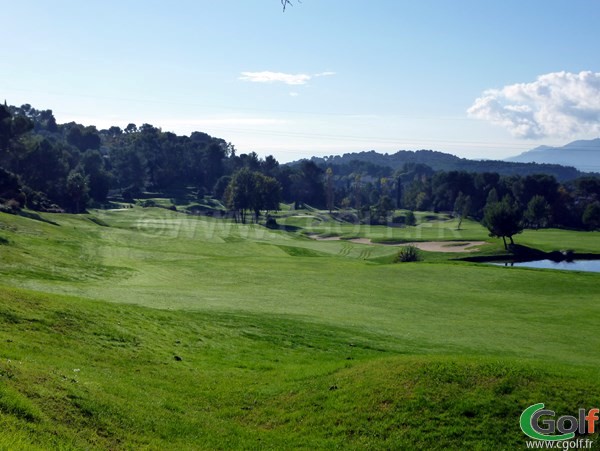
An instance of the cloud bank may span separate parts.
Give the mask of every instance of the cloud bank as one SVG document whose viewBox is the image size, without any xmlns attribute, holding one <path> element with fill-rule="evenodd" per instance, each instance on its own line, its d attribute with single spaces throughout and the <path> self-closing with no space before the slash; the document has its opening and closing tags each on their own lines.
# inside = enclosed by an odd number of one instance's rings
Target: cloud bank
<svg viewBox="0 0 600 451">
<path fill-rule="evenodd" d="M 312 78 L 336 75 L 335 72 L 323 72 L 316 74 L 291 74 L 279 72 L 265 71 L 259 72 L 242 72 L 239 78 L 241 80 L 259 83 L 274 83 L 278 82 L 290 85 L 306 85 Z"/>
<path fill-rule="evenodd" d="M 583 134 L 600 133 L 600 73 L 585 71 L 578 73 L 563 72 L 540 75 L 534 82 L 509 85 L 499 89 L 486 90 L 467 111 L 470 117 L 485 120 L 504 127 L 514 136 L 520 138 L 536 139 L 548 137 L 570 137 Z"/>
</svg>

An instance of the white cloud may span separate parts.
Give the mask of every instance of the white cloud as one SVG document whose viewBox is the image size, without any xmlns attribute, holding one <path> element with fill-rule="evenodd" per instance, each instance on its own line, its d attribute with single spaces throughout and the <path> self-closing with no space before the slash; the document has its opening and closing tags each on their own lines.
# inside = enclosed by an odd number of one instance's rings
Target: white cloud
<svg viewBox="0 0 600 451">
<path fill-rule="evenodd" d="M 325 71 L 320 73 L 314 74 L 314 77 L 318 77 L 331 76 L 336 75 L 336 72 L 329 71 Z"/>
<path fill-rule="evenodd" d="M 242 72 L 239 78 L 241 80 L 259 83 L 274 83 L 278 82 L 290 85 L 306 85 L 312 78 L 335 75 L 335 72 L 324 72 L 316 74 L 291 74 L 279 72 L 265 71 L 259 72 Z"/>
<path fill-rule="evenodd" d="M 600 73 L 585 71 L 578 73 L 563 72 L 540 75 L 534 82 L 509 85 L 499 89 L 486 90 L 467 111 L 471 117 L 488 121 L 506 128 L 513 136 L 521 138 L 570 137 L 583 134 L 600 133 Z"/>
<path fill-rule="evenodd" d="M 298 92 L 292 91 L 293 92 L 289 92 L 289 95 L 292 97 L 298 97 L 300 94 Z"/>
</svg>

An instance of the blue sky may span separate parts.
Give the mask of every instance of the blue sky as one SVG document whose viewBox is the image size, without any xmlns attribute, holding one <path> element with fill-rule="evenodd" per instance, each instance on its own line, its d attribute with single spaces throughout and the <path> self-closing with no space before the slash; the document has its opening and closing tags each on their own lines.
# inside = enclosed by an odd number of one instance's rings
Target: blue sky
<svg viewBox="0 0 600 451">
<path fill-rule="evenodd" d="M 29 103 L 40 109 L 52 109 L 59 122 L 75 121 L 100 127 L 146 123 L 185 135 L 196 129 L 231 141 L 240 152 L 256 151 L 260 155 L 274 154 L 281 162 L 304 157 L 374 149 L 385 153 L 398 150 L 435 149 L 471 158 L 504 158 L 542 144 L 559 144 L 600 135 L 600 26 L 600 3 L 594 0 L 546 1 L 419 0 L 415 1 L 304 0 L 283 12 L 279 0 L 111 1 L 0 1 L 4 25 L 0 30 L 0 96 L 10 104 Z"/>
</svg>

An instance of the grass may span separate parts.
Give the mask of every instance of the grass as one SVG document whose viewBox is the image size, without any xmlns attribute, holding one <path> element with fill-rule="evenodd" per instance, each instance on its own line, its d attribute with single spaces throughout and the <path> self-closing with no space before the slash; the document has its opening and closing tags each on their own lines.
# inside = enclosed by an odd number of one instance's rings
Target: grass
<svg viewBox="0 0 600 451">
<path fill-rule="evenodd" d="M 511 449 L 524 444 L 524 436 L 518 429 L 518 416 L 530 403 L 543 402 L 563 415 L 600 405 L 597 320 L 600 316 L 600 274 L 494 267 L 447 260 L 456 255 L 423 253 L 425 262 L 388 264 L 399 249 L 390 246 L 357 244 L 346 241 L 318 241 L 293 233 L 156 209 L 138 207 L 121 211 L 95 211 L 88 215 L 41 215 L 46 221 L 1 214 L 0 234 L 7 242 L 0 247 L 0 398 L 0 449 L 85 449 L 346 448 Z M 540 230 L 519 234 L 516 242 L 550 250 L 573 244 L 574 250 L 600 251 L 598 233 Z M 394 238 L 443 234 L 450 239 L 451 221 L 428 221 L 413 228 L 393 229 Z M 339 227 L 322 212 L 312 211 L 307 216 L 295 212 L 285 220 L 302 222 L 304 232 Z M 459 239 L 488 239 L 480 225 L 465 221 Z M 391 233 L 374 226 L 352 232 L 342 223 L 343 233 L 372 238 Z"/>
</svg>

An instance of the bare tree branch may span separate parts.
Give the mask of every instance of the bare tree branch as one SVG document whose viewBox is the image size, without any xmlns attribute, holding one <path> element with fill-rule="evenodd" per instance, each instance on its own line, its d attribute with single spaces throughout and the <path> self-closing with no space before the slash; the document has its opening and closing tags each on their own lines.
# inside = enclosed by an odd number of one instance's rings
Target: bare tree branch
<svg viewBox="0 0 600 451">
<path fill-rule="evenodd" d="M 283 11 L 285 12 L 285 10 L 288 5 L 293 6 L 292 1 L 290 0 L 281 0 L 281 3 L 283 7 Z"/>
</svg>

